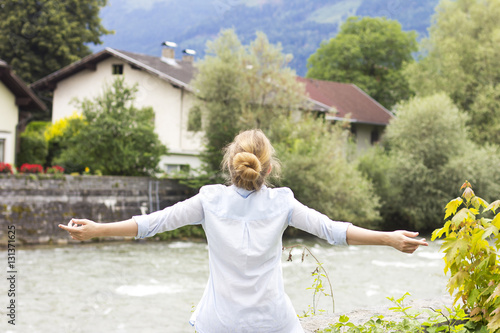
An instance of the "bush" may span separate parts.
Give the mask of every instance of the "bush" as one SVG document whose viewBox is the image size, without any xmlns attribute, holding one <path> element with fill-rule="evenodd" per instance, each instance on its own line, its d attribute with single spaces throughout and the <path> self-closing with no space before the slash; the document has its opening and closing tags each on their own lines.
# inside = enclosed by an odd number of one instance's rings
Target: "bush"
<svg viewBox="0 0 500 333">
<path fill-rule="evenodd" d="M 47 142 L 44 137 L 40 134 L 35 132 L 26 132 L 20 135 L 20 151 L 17 155 L 17 165 L 28 164 L 38 164 L 45 165 L 48 153 L 48 146 Z"/>
<path fill-rule="evenodd" d="M 422 231 L 431 231 L 440 225 L 440 215 L 448 197 L 458 195 L 455 185 L 465 178 L 471 178 L 480 189 L 486 191 L 490 196 L 500 194 L 500 160 L 497 147 L 479 147 L 470 140 L 465 124 L 466 118 L 443 93 L 423 98 L 415 98 L 399 106 L 397 117 L 388 127 L 384 138 L 385 150 L 380 148 L 360 158 L 358 168 L 371 179 L 375 186 L 376 193 L 380 196 L 382 205 L 381 213 L 384 222 L 382 227 L 386 229 L 403 228 L 410 228 Z"/>
<path fill-rule="evenodd" d="M 0 163 L 0 174 L 13 174 L 13 169 L 11 165 L 7 163 L 1 162 Z"/>
<path fill-rule="evenodd" d="M 55 165 L 57 166 L 54 166 L 46 168 L 46 174 L 63 174 L 65 170 L 64 169 L 63 167 L 59 166 Z"/>
<path fill-rule="evenodd" d="M 44 136 L 48 144 L 48 154 L 46 164 L 46 166 L 50 166 L 54 164 L 60 156 L 64 150 L 68 149 L 74 136 L 85 126 L 85 122 L 82 116 L 76 113 L 71 116 L 60 119 L 50 126 L 45 129 Z M 68 173 L 75 172 L 82 173 L 86 165 L 84 165 L 75 160 L 68 160 L 65 164 L 65 168 Z"/>
<path fill-rule="evenodd" d="M 29 164 L 25 163 L 19 168 L 19 172 L 21 173 L 32 174 L 39 174 L 44 173 L 44 170 L 42 165 L 38 164 Z"/>
<path fill-rule="evenodd" d="M 282 178 L 276 182 L 281 186 L 286 186 L 293 190 L 298 200 L 304 204 L 321 212 L 335 220 L 351 221 L 366 227 L 375 227 L 379 221 L 378 208 L 379 204 L 372 185 L 346 158 L 347 142 L 347 134 L 338 127 L 334 127 L 320 119 L 315 119 L 311 117 L 306 117 L 298 122 L 291 119 L 283 119 L 274 122 L 274 128 L 270 131 L 269 136 L 276 149 L 279 158 L 283 166 Z"/>
</svg>

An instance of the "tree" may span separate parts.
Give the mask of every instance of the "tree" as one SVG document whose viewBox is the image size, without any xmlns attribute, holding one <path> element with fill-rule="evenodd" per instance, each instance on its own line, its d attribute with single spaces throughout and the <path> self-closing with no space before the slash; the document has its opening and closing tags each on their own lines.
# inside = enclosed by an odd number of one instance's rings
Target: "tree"
<svg viewBox="0 0 500 333">
<path fill-rule="evenodd" d="M 111 32 L 102 27 L 99 15 L 100 9 L 106 5 L 107 0 L 46 0 L 42 1 L 22 0 L 1 0 L 0 5 L 0 57 L 8 63 L 25 82 L 33 82 L 91 53 L 87 43 L 101 44 L 100 37 Z"/>
<path fill-rule="evenodd" d="M 396 21 L 384 18 L 356 17 L 350 17 L 341 27 L 336 37 L 327 42 L 323 42 L 317 50 L 308 60 L 308 66 L 307 77 L 316 79 L 349 83 L 354 83 L 385 107 L 390 108 L 401 100 L 407 99 L 412 95 L 407 80 L 404 76 L 402 70 L 404 64 L 413 61 L 412 52 L 417 51 L 416 32 L 403 32 L 400 24 Z"/>
<path fill-rule="evenodd" d="M 199 70 L 194 83 L 200 102 L 191 112 L 201 118 L 205 137 L 207 150 L 203 158 L 209 173 L 219 172 L 222 156 L 221 151 L 224 146 L 232 141 L 237 133 L 244 129 L 259 128 L 264 131 L 276 148 L 278 156 L 284 166 L 283 176 L 280 181 L 275 179 L 275 185 L 287 186 L 292 189 L 299 200 L 313 208 L 318 209 L 332 218 L 350 220 L 366 224 L 377 220 L 377 197 L 373 195 L 371 184 L 348 162 L 345 156 L 345 135 L 339 128 L 333 128 L 322 120 L 308 114 L 304 87 L 296 79 L 295 73 L 287 67 L 289 57 L 282 54 L 280 46 L 271 45 L 264 34 L 258 33 L 255 40 L 248 46 L 243 46 L 232 30 L 224 30 L 214 42 L 208 44 L 208 55 L 198 65 Z M 194 126 L 200 122 L 192 120 L 190 123 Z"/>
<path fill-rule="evenodd" d="M 304 204 L 321 212 L 335 220 L 350 221 L 365 227 L 377 227 L 380 221 L 379 209 L 379 198 L 374 193 L 373 185 L 347 158 L 346 150 L 349 133 L 339 125 L 333 125 L 306 113 L 300 121 L 292 118 L 281 117 L 278 121 L 274 122 L 268 134 L 270 139 L 274 144 L 277 154 L 282 164 L 282 174 L 277 183 L 292 189 L 297 199 Z"/>
<path fill-rule="evenodd" d="M 466 125 L 467 115 L 456 107 L 446 94 L 441 93 L 430 96 L 413 98 L 407 102 L 399 105 L 397 111 L 398 115 L 387 128 L 384 140 L 386 151 L 379 149 L 361 158 L 359 169 L 374 182 L 376 192 L 381 198 L 381 213 L 386 229 L 401 228 L 411 228 L 423 231 L 431 231 L 441 225 L 443 213 L 442 208 L 446 204 L 447 198 L 457 196 L 459 186 L 467 179 L 483 192 L 488 194 L 487 200 L 500 194 L 500 174 L 497 169 L 500 164 L 500 155 L 495 147 L 479 147 L 470 140 Z"/>
<path fill-rule="evenodd" d="M 271 45 L 264 33 L 257 33 L 256 39 L 248 46 L 243 46 L 233 30 L 223 30 L 217 39 L 212 42 L 207 43 L 207 56 L 197 64 L 198 73 L 193 83 L 200 103 L 192 109 L 192 114 L 202 118 L 201 128 L 204 132 L 206 149 L 202 157 L 208 172 L 218 172 L 222 158 L 221 152 L 223 147 L 232 141 L 236 134 L 244 129 L 253 128 L 260 128 L 265 131 L 277 116 L 283 114 L 289 114 L 304 105 L 305 99 L 305 91 L 303 85 L 296 81 L 294 72 L 287 67 L 290 57 L 282 54 L 280 45 Z M 197 124 L 196 120 L 190 118 L 190 123 Z"/>
<path fill-rule="evenodd" d="M 500 125 L 500 110 L 497 106 L 500 100 L 500 59 L 498 55 L 500 51 L 500 28 L 497 23 L 500 16 L 500 0 L 458 0 L 454 1 L 442 0 L 437 7 L 432 26 L 429 30 L 429 37 L 421 42 L 421 56 L 418 62 L 411 64 L 406 71 L 411 87 L 420 95 L 431 95 L 440 91 L 447 93 L 455 104 L 470 115 L 468 123 L 471 129 L 472 137 L 476 142 L 481 143 L 486 139 L 491 142 L 492 137 L 494 143 L 500 144 L 500 139 L 498 132 Z"/>
<path fill-rule="evenodd" d="M 158 164 L 161 156 L 167 153 L 167 149 L 160 141 L 154 130 L 154 110 L 150 107 L 138 109 L 133 104 L 137 87 L 127 87 L 122 78 L 118 78 L 109 86 L 105 87 L 103 94 L 91 100 L 85 99 L 77 103 L 82 112 L 86 124 L 76 134 L 72 136 L 66 150 L 61 153 L 60 157 L 55 159 L 55 163 L 65 166 L 69 164 L 83 165 L 93 170 L 99 170 L 105 175 L 145 176 L 153 174 L 158 171 Z"/>
</svg>

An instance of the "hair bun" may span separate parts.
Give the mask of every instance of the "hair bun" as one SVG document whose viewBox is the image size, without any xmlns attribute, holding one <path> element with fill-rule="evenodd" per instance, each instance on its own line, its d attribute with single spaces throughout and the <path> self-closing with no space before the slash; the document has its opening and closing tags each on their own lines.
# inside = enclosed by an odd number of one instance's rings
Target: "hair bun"
<svg viewBox="0 0 500 333">
<path fill-rule="evenodd" d="M 238 175 L 244 180 L 253 182 L 259 178 L 260 173 L 262 169 L 261 163 L 257 157 L 254 154 L 246 152 L 240 152 L 235 155 L 232 163 L 235 170 Z"/>
</svg>

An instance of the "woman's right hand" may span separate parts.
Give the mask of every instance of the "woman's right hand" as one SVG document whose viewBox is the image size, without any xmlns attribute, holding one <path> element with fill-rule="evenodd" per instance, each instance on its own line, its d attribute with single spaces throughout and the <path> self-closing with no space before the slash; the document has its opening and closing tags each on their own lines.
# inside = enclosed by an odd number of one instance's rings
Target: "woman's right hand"
<svg viewBox="0 0 500 333">
<path fill-rule="evenodd" d="M 82 241 L 90 239 L 97 236 L 98 232 L 99 224 L 93 221 L 85 219 L 71 219 L 68 225 L 59 224 L 58 226 L 62 229 L 68 231 L 73 240 L 78 240 Z"/>
</svg>

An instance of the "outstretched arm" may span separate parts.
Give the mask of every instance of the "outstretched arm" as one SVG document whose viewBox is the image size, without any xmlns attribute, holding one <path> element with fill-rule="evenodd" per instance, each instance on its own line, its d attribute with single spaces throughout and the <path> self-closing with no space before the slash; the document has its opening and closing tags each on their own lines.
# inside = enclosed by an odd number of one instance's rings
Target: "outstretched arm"
<svg viewBox="0 0 500 333">
<path fill-rule="evenodd" d="M 64 230 L 68 231 L 73 240 L 87 240 L 95 237 L 118 236 L 124 236 L 133 237 L 137 236 L 138 226 L 134 219 L 131 219 L 119 222 L 107 223 L 98 223 L 85 219 L 72 219 L 67 225 L 59 224 L 58 226 Z"/>
<path fill-rule="evenodd" d="M 374 231 L 350 225 L 347 230 L 347 243 L 350 245 L 385 245 L 390 246 L 402 252 L 408 253 L 412 253 L 420 246 L 429 246 L 425 239 L 414 239 L 418 236 L 418 232 L 412 232 L 400 230 L 396 231 L 388 232 Z"/>
</svg>

